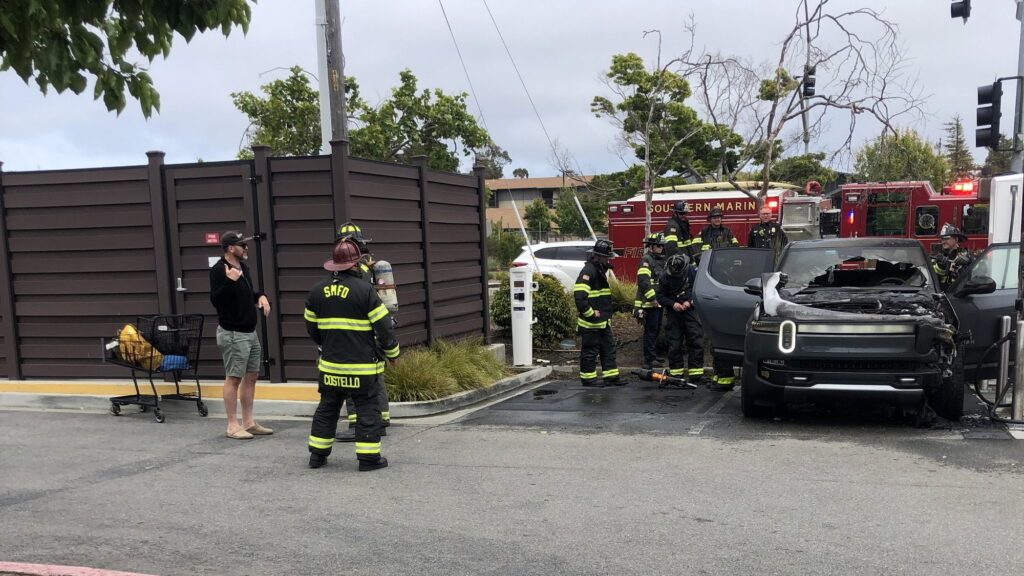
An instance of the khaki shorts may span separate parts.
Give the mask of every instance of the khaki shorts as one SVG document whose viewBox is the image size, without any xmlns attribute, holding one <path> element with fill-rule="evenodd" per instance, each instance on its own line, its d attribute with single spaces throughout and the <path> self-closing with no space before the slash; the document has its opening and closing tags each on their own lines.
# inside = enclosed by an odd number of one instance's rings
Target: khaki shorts
<svg viewBox="0 0 1024 576">
<path fill-rule="evenodd" d="M 216 333 L 216 341 L 222 355 L 226 376 L 236 378 L 243 378 L 247 372 L 259 372 L 262 358 L 262 349 L 258 338 L 255 332 L 248 333 L 231 331 L 218 326 Z"/>
</svg>

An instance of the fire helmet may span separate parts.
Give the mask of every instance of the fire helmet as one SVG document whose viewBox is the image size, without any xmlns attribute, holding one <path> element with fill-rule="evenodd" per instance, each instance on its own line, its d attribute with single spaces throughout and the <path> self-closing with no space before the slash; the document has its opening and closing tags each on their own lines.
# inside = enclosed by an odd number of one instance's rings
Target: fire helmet
<svg viewBox="0 0 1024 576">
<path fill-rule="evenodd" d="M 687 202 L 681 200 L 675 202 L 672 208 L 672 211 L 678 214 L 685 214 L 689 212 L 689 207 Z"/>
<path fill-rule="evenodd" d="M 962 231 L 956 227 L 946 222 L 941 229 L 940 234 L 940 238 L 952 237 L 956 237 L 960 242 L 966 241 L 967 239 L 966 235 L 962 233 Z"/>
<path fill-rule="evenodd" d="M 323 267 L 329 271 L 343 271 L 348 270 L 355 266 L 360 260 L 362 255 L 358 247 L 354 241 L 350 240 L 342 240 L 334 245 L 332 258 L 324 262 Z"/>
<path fill-rule="evenodd" d="M 587 253 L 600 256 L 604 256 L 609 258 L 613 258 L 617 257 L 613 250 L 613 246 L 611 242 L 607 240 L 601 239 L 596 241 L 594 247 L 587 251 Z"/>
<path fill-rule="evenodd" d="M 644 238 L 643 243 L 646 246 L 664 246 L 666 243 L 664 237 L 662 233 L 653 233 Z"/>
<path fill-rule="evenodd" d="M 355 242 L 360 248 L 364 248 L 366 243 L 373 241 L 363 235 L 360 227 L 350 221 L 339 226 L 335 241 L 336 243 L 346 239 L 349 239 Z"/>
<path fill-rule="evenodd" d="M 707 215 L 708 220 L 715 217 L 723 217 L 723 210 L 719 207 L 716 206 L 709 211 Z"/>
<path fill-rule="evenodd" d="M 682 275 L 690 261 L 687 256 L 683 254 L 675 254 L 669 258 L 666 264 L 666 269 L 671 276 L 678 276 Z"/>
</svg>

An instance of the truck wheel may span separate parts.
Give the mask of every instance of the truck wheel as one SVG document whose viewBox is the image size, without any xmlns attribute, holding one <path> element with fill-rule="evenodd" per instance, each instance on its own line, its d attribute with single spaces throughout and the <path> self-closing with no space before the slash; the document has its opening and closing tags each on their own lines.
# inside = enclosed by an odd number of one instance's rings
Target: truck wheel
<svg viewBox="0 0 1024 576">
<path fill-rule="evenodd" d="M 940 388 L 932 393 L 929 399 L 930 404 L 937 414 L 943 418 L 957 423 L 963 415 L 963 409 L 965 389 L 963 354 L 963 349 L 961 346 L 950 368 L 952 373 L 949 377 L 943 378 Z"/>
</svg>

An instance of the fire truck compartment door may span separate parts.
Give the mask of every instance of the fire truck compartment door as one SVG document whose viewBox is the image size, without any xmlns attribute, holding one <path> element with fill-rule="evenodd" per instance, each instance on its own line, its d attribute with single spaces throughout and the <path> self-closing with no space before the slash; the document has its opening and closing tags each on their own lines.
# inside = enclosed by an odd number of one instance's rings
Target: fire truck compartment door
<svg viewBox="0 0 1024 576">
<path fill-rule="evenodd" d="M 774 252 L 770 249 L 742 248 L 721 248 L 705 252 L 701 257 L 694 289 L 696 302 L 696 309 L 704 329 L 710 340 L 714 351 L 720 354 L 733 356 L 737 359 L 742 357 L 747 322 L 759 298 L 745 293 L 744 286 L 748 280 L 772 271 Z"/>
</svg>

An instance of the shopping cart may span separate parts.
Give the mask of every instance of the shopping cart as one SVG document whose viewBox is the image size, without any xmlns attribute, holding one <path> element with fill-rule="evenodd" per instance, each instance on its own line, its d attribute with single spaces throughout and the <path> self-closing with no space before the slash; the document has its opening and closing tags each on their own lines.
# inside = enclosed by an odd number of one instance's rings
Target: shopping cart
<svg viewBox="0 0 1024 576">
<path fill-rule="evenodd" d="M 156 421 L 161 424 L 165 419 L 160 403 L 165 400 L 186 400 L 195 402 L 200 416 L 207 417 L 208 411 L 202 400 L 201 388 L 198 376 L 198 364 L 203 322 L 203 315 L 183 315 L 138 316 L 136 324 L 123 327 L 116 338 L 102 338 L 104 362 L 130 368 L 135 389 L 135 395 L 118 396 L 110 398 L 112 414 L 120 415 L 122 405 L 138 405 L 143 413 L 152 406 Z M 176 393 L 159 395 L 154 380 L 154 374 L 170 375 L 173 379 Z M 196 392 L 182 393 L 180 387 L 184 375 L 195 382 Z M 138 381 L 140 373 L 147 377 L 153 394 L 141 394 Z"/>
</svg>

